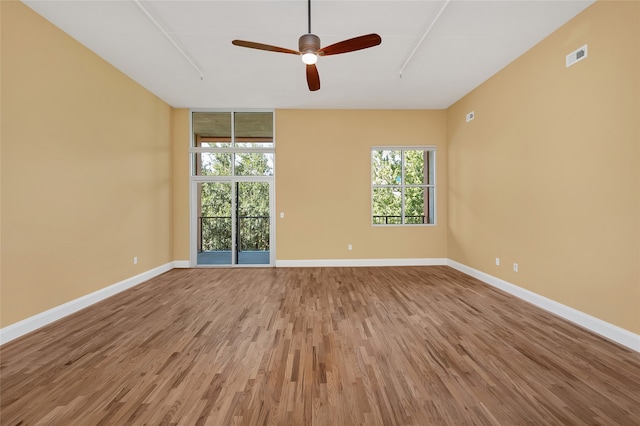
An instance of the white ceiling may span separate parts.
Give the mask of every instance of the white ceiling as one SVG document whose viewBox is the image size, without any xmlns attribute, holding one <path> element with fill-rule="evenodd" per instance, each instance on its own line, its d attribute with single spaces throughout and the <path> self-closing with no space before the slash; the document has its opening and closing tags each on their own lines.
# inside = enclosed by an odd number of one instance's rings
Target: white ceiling
<svg viewBox="0 0 640 426">
<path fill-rule="evenodd" d="M 340 55 L 321 57 L 317 65 L 321 81 L 321 90 L 311 93 L 307 88 L 304 65 L 298 56 L 243 48 L 231 45 L 232 39 L 243 39 L 297 50 L 298 37 L 307 32 L 307 0 L 267 1 L 217 1 L 155 0 L 139 2 L 184 51 L 203 75 L 191 65 L 132 0 L 83 1 L 23 0 L 27 5 L 137 82 L 174 107 L 203 108 L 327 108 L 438 109 L 448 107 L 497 72 L 591 4 L 593 0 L 536 0 L 532 1 L 442 0 L 414 1 L 312 0 L 312 32 L 320 36 L 323 46 L 368 33 L 377 33 L 383 38 L 380 46 Z M 431 30 L 404 69 L 402 79 L 399 72 L 430 26 Z M 440 18 L 433 22 L 446 3 Z"/>
</svg>

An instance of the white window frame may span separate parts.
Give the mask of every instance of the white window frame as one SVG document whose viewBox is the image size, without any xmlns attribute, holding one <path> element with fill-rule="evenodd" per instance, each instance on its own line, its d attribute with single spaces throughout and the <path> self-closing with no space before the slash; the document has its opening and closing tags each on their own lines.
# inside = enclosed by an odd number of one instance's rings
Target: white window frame
<svg viewBox="0 0 640 426">
<path fill-rule="evenodd" d="M 190 143 L 188 156 L 190 179 L 190 215 L 190 267 L 261 267 L 274 266 L 276 257 L 275 251 L 276 247 L 275 194 L 276 150 L 275 109 L 189 109 L 189 121 Z M 237 264 L 234 251 L 232 249 L 232 264 L 216 265 L 207 265 L 197 264 L 197 196 L 197 184 L 204 182 L 224 182 L 232 184 L 232 221 L 236 224 L 235 209 L 235 182 L 269 182 L 270 194 L 270 263 L 253 265 Z M 235 147 L 235 132 L 234 119 L 235 113 L 246 113 L 249 112 L 272 112 L 273 124 L 273 141 L 271 147 Z M 224 113 L 231 113 L 231 147 L 195 147 L 193 127 L 193 114 L 201 112 Z M 239 153 L 257 153 L 273 153 L 273 174 L 268 176 L 235 176 L 235 160 L 232 154 Z M 195 169 L 196 163 L 193 159 L 197 153 L 232 153 L 231 174 L 222 176 L 212 175 L 198 175 Z M 232 248 L 236 243 L 236 233 L 232 231 Z"/>
<path fill-rule="evenodd" d="M 372 226 L 377 227 L 420 226 L 437 226 L 437 147 L 432 145 L 426 146 L 372 146 L 369 151 L 371 194 L 370 198 L 371 204 L 369 219 Z M 374 210 L 374 188 L 396 188 L 401 187 L 401 223 L 393 224 L 377 224 L 373 222 Z M 432 210 L 433 223 L 405 223 L 405 189 L 408 187 L 420 187 L 425 188 L 424 193 L 426 198 L 429 193 L 429 188 L 433 189 L 433 202 L 430 206 Z M 373 181 L 373 151 L 401 151 L 401 184 L 385 185 L 375 184 Z M 433 183 L 428 183 L 407 185 L 405 182 L 404 151 L 431 151 L 433 160 L 432 168 L 433 176 Z M 425 217 L 430 217 L 429 212 L 425 212 Z"/>
</svg>

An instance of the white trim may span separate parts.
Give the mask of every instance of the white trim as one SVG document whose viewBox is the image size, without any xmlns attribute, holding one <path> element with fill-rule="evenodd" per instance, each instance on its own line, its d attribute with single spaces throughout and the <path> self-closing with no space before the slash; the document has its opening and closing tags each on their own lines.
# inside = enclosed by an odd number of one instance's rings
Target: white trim
<svg viewBox="0 0 640 426">
<path fill-rule="evenodd" d="M 185 51 L 175 40 L 170 34 L 155 18 L 140 2 L 140 0 L 133 0 L 133 1 L 148 19 L 149 21 L 153 23 L 156 27 L 170 42 L 178 51 L 192 66 L 199 74 L 201 81 L 204 77 L 203 71 L 198 67 L 194 61 Z"/>
<path fill-rule="evenodd" d="M 424 266 L 447 265 L 447 258 L 409 258 L 407 259 L 332 259 L 310 260 L 276 260 L 276 267 L 370 267 L 393 266 Z"/>
<path fill-rule="evenodd" d="M 166 272 L 174 268 L 176 262 L 170 262 L 165 264 L 91 293 L 45 311 L 8 326 L 0 329 L 0 346 L 15 339 L 38 329 L 96 303 Z"/>
<path fill-rule="evenodd" d="M 426 266 L 446 265 L 517 297 L 613 341 L 640 353 L 640 335 L 624 329 L 503 280 L 450 259 L 442 258 L 415 258 L 413 259 L 337 259 L 315 260 L 276 260 L 276 267 L 329 267 Z M 0 346 L 6 343 L 78 311 L 175 268 L 186 268 L 190 266 L 189 261 L 183 260 L 168 263 L 117 283 L 0 329 Z"/>
<path fill-rule="evenodd" d="M 404 70 L 415 55 L 427 36 L 431 31 L 449 4 L 451 0 L 446 0 L 435 17 L 432 21 L 415 46 L 407 58 L 404 62 L 399 71 L 399 77 L 402 78 Z"/>
<path fill-rule="evenodd" d="M 449 259 L 447 264 L 451 267 L 519 298 L 591 331 L 606 338 L 625 346 L 635 351 L 640 352 L 640 335 L 609 323 L 570 307 L 535 293 L 496 277 Z"/>
<path fill-rule="evenodd" d="M 190 147 L 190 153 L 263 153 L 267 154 L 271 153 L 275 153 L 275 149 L 272 147 L 264 148 L 266 147 L 223 147 L 225 148 L 217 147 Z M 259 142 L 262 143 L 268 143 L 266 142 Z M 204 176 L 202 175 L 196 175 L 199 176 Z M 256 176 L 250 176 L 253 177 L 258 177 Z"/>
</svg>

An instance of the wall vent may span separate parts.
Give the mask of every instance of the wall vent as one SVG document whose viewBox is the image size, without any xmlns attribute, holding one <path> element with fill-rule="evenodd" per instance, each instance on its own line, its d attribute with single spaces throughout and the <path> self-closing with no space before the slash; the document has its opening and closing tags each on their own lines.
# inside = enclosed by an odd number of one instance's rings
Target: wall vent
<svg viewBox="0 0 640 426">
<path fill-rule="evenodd" d="M 468 122 L 474 119 L 475 118 L 475 114 L 473 110 L 472 112 L 469 112 L 466 116 L 466 122 Z"/>
<path fill-rule="evenodd" d="M 585 45 L 574 51 L 570 53 L 566 56 L 566 68 L 588 57 L 587 43 Z"/>
</svg>

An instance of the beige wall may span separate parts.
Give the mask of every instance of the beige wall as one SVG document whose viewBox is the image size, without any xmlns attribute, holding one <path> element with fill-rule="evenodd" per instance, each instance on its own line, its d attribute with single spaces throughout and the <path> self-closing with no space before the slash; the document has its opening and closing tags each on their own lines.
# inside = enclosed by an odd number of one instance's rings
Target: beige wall
<svg viewBox="0 0 640 426">
<path fill-rule="evenodd" d="M 636 333 L 640 332 L 640 163 L 639 100 L 640 4 L 636 2 L 598 2 L 454 105 L 448 111 L 449 169 L 449 258 L 485 272 Z M 565 55 L 588 42 L 588 59 L 565 69 Z M 474 121 L 465 124 L 465 114 L 474 109 L 476 116 Z M 513 262 L 519 263 L 519 273 L 512 272 Z M 495 266 L 495 257 L 501 257 L 502 266 Z"/>
<path fill-rule="evenodd" d="M 324 110 L 277 110 L 276 115 L 276 170 L 277 246 L 276 255 L 278 260 L 412 258 L 446 258 L 447 203 L 446 198 L 447 177 L 446 115 L 444 111 L 325 110 Z M 370 148 L 387 145 L 437 145 L 437 225 L 424 227 L 371 227 Z M 353 251 L 347 251 L 347 244 L 353 244 Z M 279 218 L 280 211 L 285 213 L 285 218 Z"/>
<path fill-rule="evenodd" d="M 190 177 L 189 154 L 190 139 L 189 126 L 190 114 L 188 109 L 173 109 L 172 153 L 173 197 L 172 201 L 173 215 L 172 227 L 173 243 L 173 260 L 180 261 L 188 261 L 190 256 L 189 245 L 189 187 Z"/>
<path fill-rule="evenodd" d="M 171 234 L 171 108 L 19 2 L 1 1 L 2 61 L 1 68 L 2 148 L 1 165 L 2 183 L 1 323 L 3 327 L 173 260 Z M 133 256 L 138 256 L 139 264 L 133 265 Z"/>
<path fill-rule="evenodd" d="M 2 210 L 1 206 L 3 205 L 2 200 L 2 131 L 2 101 L 1 103 L 2 95 L 2 65 L 2 56 L 1 52 L 2 46 L 2 8 L 0 4 L 0 225 L 2 222 Z M 2 321 L 1 317 L 2 313 L 2 296 L 1 292 L 2 288 L 2 276 L 1 272 L 2 268 L 2 261 L 1 257 L 2 249 L 2 226 L 0 226 L 0 327 L 2 327 Z"/>
</svg>

